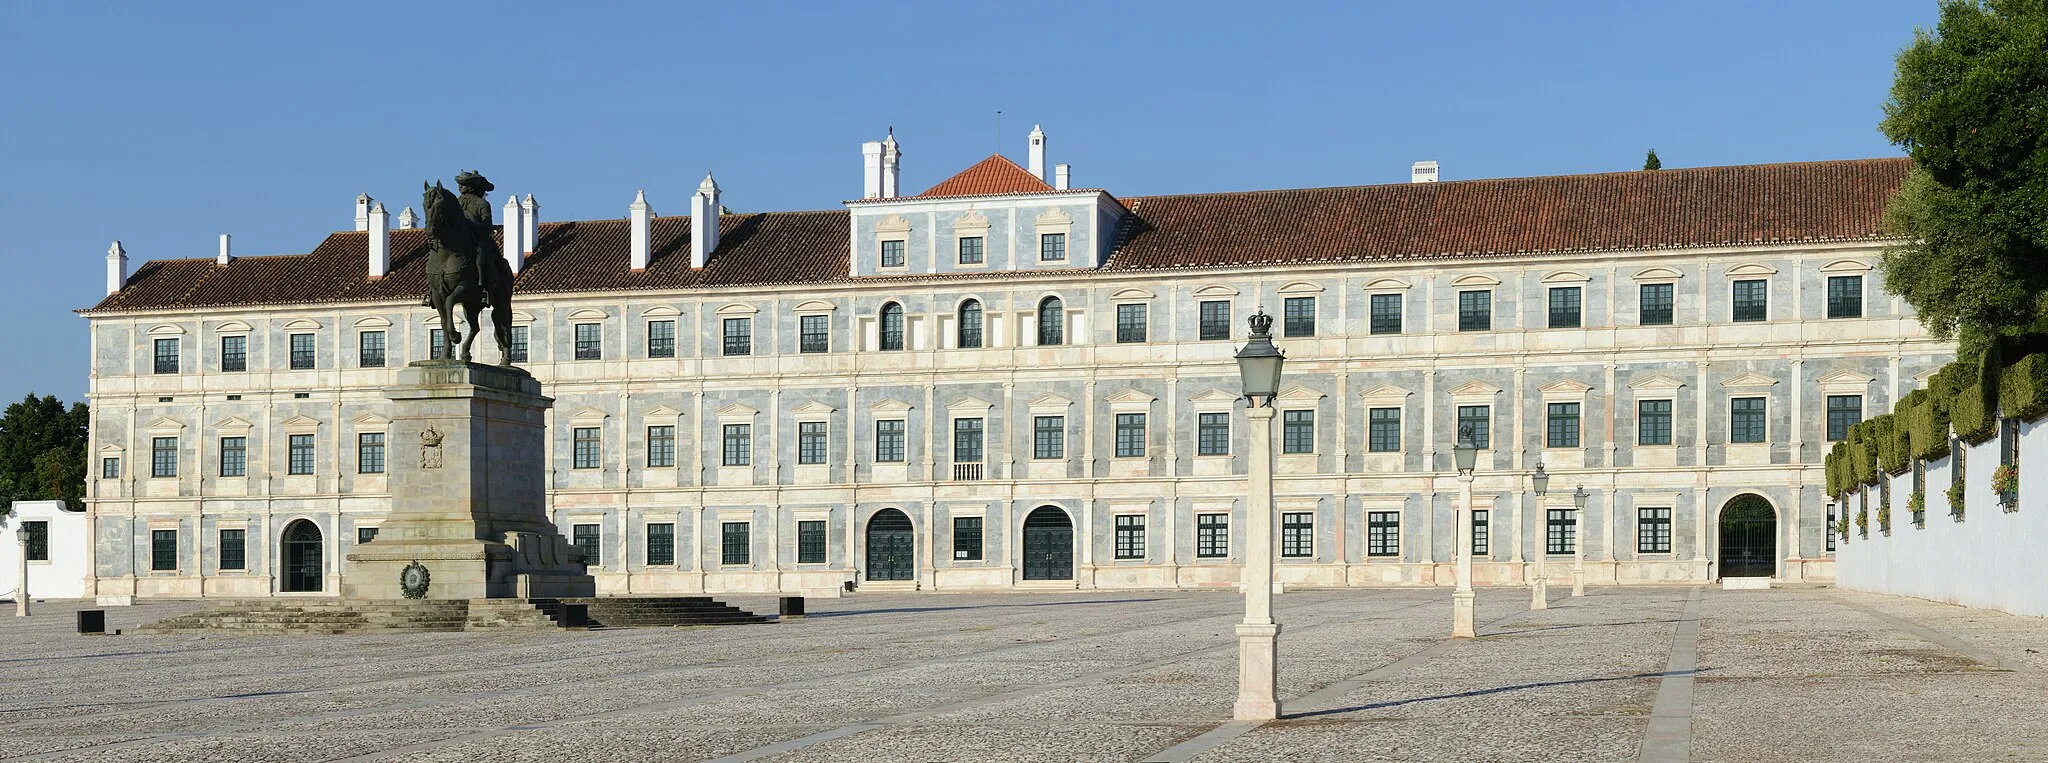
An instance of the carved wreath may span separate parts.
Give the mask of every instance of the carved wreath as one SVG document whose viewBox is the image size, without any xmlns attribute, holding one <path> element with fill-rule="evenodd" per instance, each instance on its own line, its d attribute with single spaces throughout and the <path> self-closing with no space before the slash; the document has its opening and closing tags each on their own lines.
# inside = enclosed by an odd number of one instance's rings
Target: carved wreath
<svg viewBox="0 0 2048 763">
<path fill-rule="evenodd" d="M 431 575 L 427 568 L 418 561 L 414 560 L 400 572 L 400 583 L 402 595 L 408 599 L 424 599 L 431 581 Z"/>
</svg>

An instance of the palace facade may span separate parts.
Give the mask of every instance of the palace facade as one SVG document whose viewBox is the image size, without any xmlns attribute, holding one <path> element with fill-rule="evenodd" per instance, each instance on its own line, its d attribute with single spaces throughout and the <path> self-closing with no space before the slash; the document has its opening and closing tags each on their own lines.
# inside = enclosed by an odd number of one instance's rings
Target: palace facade
<svg viewBox="0 0 2048 763">
<path fill-rule="evenodd" d="M 1404 184 L 1139 197 L 1071 186 L 1066 165 L 1046 166 L 1044 133 L 1033 130 L 1026 166 L 994 155 L 917 195 L 899 193 L 895 139 L 865 144 L 863 195 L 831 211 L 724 214 L 710 176 L 689 196 L 690 215 L 656 216 L 643 195 L 618 219 L 542 223 L 533 197 L 505 201 L 502 237 L 518 271 L 514 354 L 552 397 L 548 487 L 554 521 L 587 555 L 603 593 L 799 591 L 859 582 L 863 589 L 1152 588 L 1234 585 L 1242 549 L 1246 436 L 1233 352 L 1253 311 L 1270 313 L 1287 362 L 1276 435 L 1279 579 L 1293 586 L 1449 585 L 1453 547 L 1471 544 L 1481 585 L 1522 584 L 1544 554 L 1551 579 L 1565 582 L 1580 551 L 1590 585 L 1710 580 L 1725 574 L 1827 581 L 1834 569 L 1821 458 L 1849 424 L 1884 411 L 1952 355 L 1876 277 L 1883 207 L 1908 170 L 1903 158 L 1440 182 L 1431 161 Z M 90 593 L 153 596 L 335 595 L 351 546 L 373 536 L 390 506 L 384 473 L 420 446 L 391 440 L 382 387 L 441 340 L 424 294 L 424 232 L 360 196 L 355 225 L 294 256 L 169 258 L 130 270 L 118 243 L 108 257 L 108 297 L 84 312 L 93 336 Z M 1474 537 L 1453 538 L 1452 434 L 1468 422 L 1480 439 Z M 1547 494 L 1534 494 L 1530 476 L 1540 463 L 1551 477 Z M 501 360 L 488 338 L 477 344 L 479 362 Z"/>
</svg>

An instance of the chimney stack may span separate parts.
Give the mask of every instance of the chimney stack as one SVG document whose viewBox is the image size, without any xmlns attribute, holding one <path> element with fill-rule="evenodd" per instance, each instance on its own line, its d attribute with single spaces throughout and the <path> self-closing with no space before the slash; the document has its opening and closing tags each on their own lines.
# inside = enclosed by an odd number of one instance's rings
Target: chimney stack
<svg viewBox="0 0 2048 763">
<path fill-rule="evenodd" d="M 366 194 L 359 194 L 355 202 L 355 230 L 360 231 L 368 230 L 369 226 L 368 212 L 373 199 Z"/>
<path fill-rule="evenodd" d="M 127 274 L 127 256 L 119 241 L 115 240 L 111 245 L 106 257 L 107 263 L 107 285 L 106 294 L 111 295 L 119 293 L 124 287 Z"/>
<path fill-rule="evenodd" d="M 1046 158 L 1046 137 L 1040 126 L 1035 125 L 1029 136 L 1028 170 L 1042 181 L 1047 179 L 1045 162 Z"/>
<path fill-rule="evenodd" d="M 398 228 L 403 230 L 418 229 L 418 218 L 411 207 L 405 207 L 398 216 Z"/>
<path fill-rule="evenodd" d="M 652 212 L 644 197 L 644 190 L 640 190 L 630 206 L 630 245 L 631 271 L 643 271 L 649 266 L 651 253 L 650 246 Z"/>
<path fill-rule="evenodd" d="M 899 196 L 898 180 L 901 154 L 897 143 L 893 137 L 893 128 L 891 128 L 883 143 L 881 186 L 881 197 L 892 198 Z"/>
<path fill-rule="evenodd" d="M 377 202 L 368 213 L 368 240 L 367 244 L 368 258 L 367 272 L 370 279 L 380 279 L 388 274 L 390 264 L 389 247 L 389 217 L 381 202 Z"/>
<path fill-rule="evenodd" d="M 530 255 L 536 250 L 538 229 L 538 205 L 533 195 L 527 194 L 522 203 L 522 214 L 524 221 L 524 232 L 522 236 L 523 252 Z"/>
<path fill-rule="evenodd" d="M 692 197 L 690 212 L 692 218 L 691 249 L 691 268 L 703 268 L 708 262 L 709 257 L 716 249 L 719 242 L 721 205 L 719 197 L 721 192 L 708 171 L 706 176 Z M 887 151 L 894 147 L 890 144 L 885 144 L 885 161 L 890 155 Z M 889 174 L 885 172 L 885 189 L 894 185 L 888 181 Z"/>
<path fill-rule="evenodd" d="M 522 242 L 525 228 L 523 220 L 523 210 L 517 195 L 508 193 L 503 209 L 504 219 L 502 225 L 502 251 L 515 274 L 522 270 L 525 249 Z"/>
<path fill-rule="evenodd" d="M 869 141 L 862 144 L 862 151 L 864 164 L 862 199 L 872 199 L 881 197 L 882 158 L 882 143 L 878 141 Z"/>
<path fill-rule="evenodd" d="M 1070 187 L 1070 165 L 1066 164 L 1058 164 L 1054 166 L 1055 170 L 1055 178 L 1054 187 L 1059 190 L 1068 190 Z"/>
<path fill-rule="evenodd" d="M 222 233 L 219 237 L 219 245 L 216 263 L 219 266 L 227 266 L 233 259 L 230 247 L 230 234 Z"/>
<path fill-rule="evenodd" d="M 1428 183 L 1439 182 L 1439 169 L 1438 162 L 1433 160 L 1417 161 L 1412 165 L 1411 176 L 1411 183 Z"/>
</svg>

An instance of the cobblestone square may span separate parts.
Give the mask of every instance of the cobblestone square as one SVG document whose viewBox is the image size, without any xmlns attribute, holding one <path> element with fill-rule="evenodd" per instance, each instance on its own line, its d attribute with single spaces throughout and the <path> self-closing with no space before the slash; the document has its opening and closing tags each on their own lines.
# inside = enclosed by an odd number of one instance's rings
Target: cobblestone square
<svg viewBox="0 0 2048 763">
<path fill-rule="evenodd" d="M 32 619 L 0 619 L 0 760 L 53 761 L 565 761 L 1586 761 L 2045 760 L 2048 753 L 2048 621 L 1820 587 L 1746 591 L 1676 587 L 1591 590 L 1585 598 L 1556 597 L 1550 610 L 1529 612 L 1524 588 L 1479 591 L 1480 639 L 1449 641 L 1450 591 L 1410 589 L 1290 592 L 1279 597 L 1283 720 L 1254 727 L 1230 723 L 1240 598 L 1229 592 L 1071 592 L 1052 594 L 863 594 L 809 602 L 812 617 L 787 623 L 713 628 L 315 636 L 133 635 L 85 637 L 70 634 L 72 604 L 44 603 Z M 199 603 L 155 603 L 108 610 L 110 628 L 128 628 L 197 608 Z M 735 598 L 740 606 L 772 612 L 773 600 Z"/>
</svg>

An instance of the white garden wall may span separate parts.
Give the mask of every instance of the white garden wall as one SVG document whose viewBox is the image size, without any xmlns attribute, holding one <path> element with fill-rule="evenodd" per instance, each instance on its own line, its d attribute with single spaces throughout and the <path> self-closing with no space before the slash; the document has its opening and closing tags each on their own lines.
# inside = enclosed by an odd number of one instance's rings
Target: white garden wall
<svg viewBox="0 0 2048 763">
<path fill-rule="evenodd" d="M 90 541 L 86 513 L 65 511 L 63 501 L 16 501 L 10 515 L 0 518 L 0 596 L 13 597 L 19 583 L 20 571 L 19 545 L 13 532 L 21 521 L 42 521 L 48 523 L 49 541 L 49 560 L 29 562 L 29 593 L 35 599 L 79 598 L 85 596 L 83 581 L 90 568 L 88 549 Z"/>
<path fill-rule="evenodd" d="M 2016 507 L 2008 512 L 1991 489 L 1991 477 L 1999 462 L 1998 439 L 1967 448 L 1963 518 L 1952 518 L 1945 493 L 1951 482 L 1953 456 L 1926 463 L 1924 526 L 1915 527 L 1908 506 L 1912 491 L 1912 473 L 1891 478 L 1891 530 L 1883 533 L 1877 518 L 1879 490 L 1869 489 L 1870 508 L 1867 535 L 1856 528 L 1855 515 L 1864 498 L 1854 493 L 1843 501 L 1851 522 L 1848 537 L 1837 541 L 1837 585 L 1843 589 L 1908 596 L 2048 618 L 2048 428 L 2046 420 L 2020 425 L 2020 485 Z"/>
</svg>

